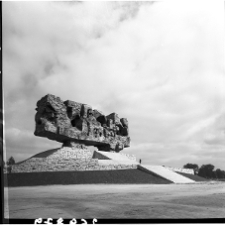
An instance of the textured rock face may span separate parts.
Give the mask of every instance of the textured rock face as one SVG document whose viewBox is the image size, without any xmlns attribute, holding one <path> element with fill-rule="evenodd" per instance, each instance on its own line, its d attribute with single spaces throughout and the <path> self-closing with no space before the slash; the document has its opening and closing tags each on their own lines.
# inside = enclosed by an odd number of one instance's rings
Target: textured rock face
<svg viewBox="0 0 225 225">
<path fill-rule="evenodd" d="M 84 171 L 91 170 L 89 171 L 110 170 L 138 169 L 135 163 L 127 165 L 122 163 L 117 163 L 113 162 L 107 165 L 103 165 L 99 162 L 99 158 L 95 158 L 92 156 L 97 154 L 94 150 L 86 149 L 75 149 L 68 147 L 64 147 L 59 149 L 52 154 L 46 157 L 39 157 L 38 155 L 31 158 L 23 162 L 12 165 L 11 173 L 23 173 L 44 172 L 67 171 Z M 120 154 L 119 152 L 114 154 Z"/>
<path fill-rule="evenodd" d="M 85 146 L 96 146 L 100 150 L 110 151 L 111 150 L 119 152 L 125 147 L 130 147 L 130 140 L 128 126 L 128 120 L 125 118 L 120 119 L 116 113 L 111 113 L 110 115 L 106 116 L 101 112 L 86 104 L 83 104 L 68 100 L 63 102 L 60 98 L 49 94 L 41 98 L 37 103 L 37 112 L 35 117 L 36 125 L 35 134 L 36 136 L 45 137 L 55 141 L 62 142 L 64 146 L 79 146 L 79 148 L 85 148 Z"/>
</svg>

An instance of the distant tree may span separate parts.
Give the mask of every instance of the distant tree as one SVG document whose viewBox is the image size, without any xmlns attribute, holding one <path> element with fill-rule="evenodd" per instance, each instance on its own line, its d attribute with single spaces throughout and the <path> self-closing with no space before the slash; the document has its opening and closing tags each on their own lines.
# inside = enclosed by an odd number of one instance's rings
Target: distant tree
<svg viewBox="0 0 225 225">
<path fill-rule="evenodd" d="M 224 179 L 225 177 L 225 171 L 218 169 L 216 169 L 215 172 L 216 179 Z"/>
<path fill-rule="evenodd" d="M 215 178 L 215 174 L 213 170 L 214 170 L 215 166 L 214 168 L 214 165 L 210 164 L 205 164 L 207 165 L 203 165 L 199 168 L 198 175 L 203 177 L 205 178 L 209 178 L 207 179 L 211 178 Z"/>
<path fill-rule="evenodd" d="M 195 174 L 197 174 L 199 169 L 198 165 L 197 164 L 188 163 L 182 167 L 188 169 L 193 169 Z"/>
<path fill-rule="evenodd" d="M 12 156 L 8 159 L 7 164 L 9 166 L 10 166 L 16 163 L 15 162 L 15 161 L 13 157 Z"/>
<path fill-rule="evenodd" d="M 225 181 L 225 171 L 222 171 L 222 179 L 224 179 Z"/>
<path fill-rule="evenodd" d="M 7 163 L 8 169 L 7 167 L 8 173 L 11 173 L 12 169 L 12 165 L 16 164 L 15 163 L 15 161 L 13 157 L 12 156 L 8 159 Z"/>
</svg>

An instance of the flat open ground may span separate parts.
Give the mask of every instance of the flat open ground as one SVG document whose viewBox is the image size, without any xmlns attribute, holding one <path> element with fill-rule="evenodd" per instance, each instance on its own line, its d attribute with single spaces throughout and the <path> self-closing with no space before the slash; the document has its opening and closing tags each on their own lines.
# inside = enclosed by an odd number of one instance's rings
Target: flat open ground
<svg viewBox="0 0 225 225">
<path fill-rule="evenodd" d="M 19 187 L 5 188 L 5 201 L 7 201 L 7 189 L 9 206 L 5 208 L 5 217 L 14 218 L 61 218 L 151 218 L 223 218 L 225 214 L 225 182 L 204 182 L 206 183 L 184 184 L 170 184 L 112 185 L 96 184 L 98 185 L 57 185 L 29 187 Z"/>
</svg>

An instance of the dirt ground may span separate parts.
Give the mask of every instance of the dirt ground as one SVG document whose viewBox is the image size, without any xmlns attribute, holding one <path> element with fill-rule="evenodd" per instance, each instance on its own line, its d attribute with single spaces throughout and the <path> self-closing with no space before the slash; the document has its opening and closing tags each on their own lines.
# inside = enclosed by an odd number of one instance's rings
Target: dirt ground
<svg viewBox="0 0 225 225">
<path fill-rule="evenodd" d="M 14 218 L 96 218 L 135 218 L 139 219 L 156 218 L 223 218 L 225 214 L 225 182 L 216 182 L 200 183 L 190 184 L 169 184 L 117 185 L 106 185 L 102 184 L 94 185 L 57 185 L 29 187 L 21 187 L 5 188 L 5 217 Z"/>
</svg>

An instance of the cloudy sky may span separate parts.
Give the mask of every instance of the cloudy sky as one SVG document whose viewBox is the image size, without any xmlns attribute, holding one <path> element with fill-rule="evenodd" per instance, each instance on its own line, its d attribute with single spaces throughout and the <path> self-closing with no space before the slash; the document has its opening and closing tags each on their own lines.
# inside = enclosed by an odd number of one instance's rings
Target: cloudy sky
<svg viewBox="0 0 225 225">
<path fill-rule="evenodd" d="M 118 113 L 120 117 L 128 117 L 131 140 L 131 147 L 124 150 L 124 153 L 134 154 L 145 163 L 182 167 L 186 163 L 195 163 L 199 165 L 211 163 L 217 168 L 225 169 L 225 110 L 224 41 L 224 10 L 223 1 L 200 2 L 196 1 L 185 2 L 163 1 L 161 2 L 3 2 L 3 75 L 5 115 L 5 131 L 7 158 L 13 154 L 16 161 L 20 161 L 39 152 L 61 146 L 56 142 L 34 136 L 35 123 L 34 119 L 36 103 L 40 98 L 49 93 L 59 96 L 63 100 L 73 100 L 91 105 L 107 114 L 114 112 Z"/>
</svg>

